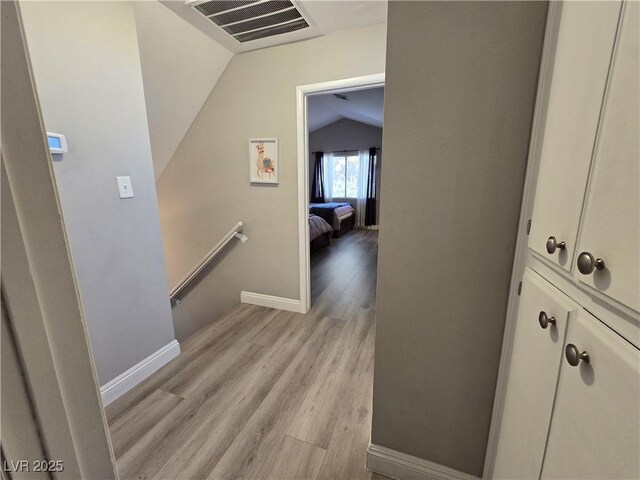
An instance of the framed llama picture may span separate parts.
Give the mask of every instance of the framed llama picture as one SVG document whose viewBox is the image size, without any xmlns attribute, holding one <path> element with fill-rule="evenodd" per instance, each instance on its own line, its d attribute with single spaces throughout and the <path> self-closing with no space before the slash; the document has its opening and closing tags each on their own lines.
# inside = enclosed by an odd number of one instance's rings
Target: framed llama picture
<svg viewBox="0 0 640 480">
<path fill-rule="evenodd" d="M 274 138 L 264 138 L 260 139 L 249 139 L 249 159 L 250 182 L 255 183 L 278 184 L 279 172 L 278 149 L 278 140 Z"/>
</svg>

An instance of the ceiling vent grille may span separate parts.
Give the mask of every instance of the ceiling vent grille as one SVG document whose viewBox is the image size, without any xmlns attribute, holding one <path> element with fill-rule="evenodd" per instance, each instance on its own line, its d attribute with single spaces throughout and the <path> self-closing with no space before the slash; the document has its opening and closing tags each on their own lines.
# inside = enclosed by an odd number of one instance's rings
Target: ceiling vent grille
<svg viewBox="0 0 640 480">
<path fill-rule="evenodd" d="M 223 30 L 237 41 L 242 43 L 291 32 L 309 27 L 309 23 L 291 0 L 277 0 L 273 1 L 257 0 L 244 1 L 240 0 L 222 1 L 208 1 L 196 0 L 187 3 L 194 9 Z"/>
<path fill-rule="evenodd" d="M 231 0 L 229 1 L 212 1 L 198 2 L 194 2 L 192 6 L 202 14 L 207 16 L 216 14 L 225 11 L 239 7 L 249 5 L 257 2 L 259 0 Z"/>
</svg>

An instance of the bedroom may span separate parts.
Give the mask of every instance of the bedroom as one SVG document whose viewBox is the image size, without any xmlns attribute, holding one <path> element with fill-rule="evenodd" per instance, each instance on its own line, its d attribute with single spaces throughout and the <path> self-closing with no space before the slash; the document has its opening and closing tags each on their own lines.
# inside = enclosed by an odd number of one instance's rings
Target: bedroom
<svg viewBox="0 0 640 480">
<path fill-rule="evenodd" d="M 312 306 L 317 302 L 338 307 L 349 301 L 374 290 L 366 285 L 375 285 L 377 256 L 378 224 L 380 205 L 380 174 L 382 159 L 382 139 L 384 86 L 326 93 L 309 96 L 307 106 L 308 149 L 309 165 L 308 175 L 309 219 L 309 247 Z M 372 295 L 363 297 L 361 306 L 374 305 Z"/>
</svg>

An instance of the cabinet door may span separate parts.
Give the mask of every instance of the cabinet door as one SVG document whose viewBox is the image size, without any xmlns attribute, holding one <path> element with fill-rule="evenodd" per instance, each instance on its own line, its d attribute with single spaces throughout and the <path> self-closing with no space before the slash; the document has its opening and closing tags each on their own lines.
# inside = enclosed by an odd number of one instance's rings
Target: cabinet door
<svg viewBox="0 0 640 480">
<path fill-rule="evenodd" d="M 565 342 L 576 346 L 580 352 L 588 352 L 589 364 L 581 360 L 578 366 L 571 366 L 566 359 L 562 361 L 556 399 L 542 473 L 544 479 L 638 479 L 640 475 L 640 351 L 582 309 L 575 318 L 570 318 Z"/>
<path fill-rule="evenodd" d="M 562 7 L 561 19 L 544 133 L 529 243 L 529 247 L 569 271 L 572 261 L 596 133 L 621 5 L 619 1 L 606 2 L 565 2 Z M 551 236 L 566 244 L 564 250 L 558 248 L 552 255 L 546 251 L 546 243 Z"/>
<path fill-rule="evenodd" d="M 639 24 L 640 4 L 634 1 L 625 3 L 618 42 L 613 56 L 611 72 L 606 94 L 582 224 L 578 252 L 589 252 L 593 258 L 604 258 L 604 268 L 587 274 L 582 273 L 574 266 L 578 279 L 636 311 L 640 310 L 640 125 L 640 29 Z"/>
<path fill-rule="evenodd" d="M 577 311 L 578 307 L 575 303 L 537 274 L 527 269 L 524 277 L 516 325 L 503 413 L 493 474 L 494 478 L 515 479 L 530 479 L 539 478 L 552 410 L 558 373 L 562 359 L 564 337 L 569 311 Z M 542 328 L 539 319 L 542 311 L 556 323 L 549 322 L 546 328 Z"/>
</svg>

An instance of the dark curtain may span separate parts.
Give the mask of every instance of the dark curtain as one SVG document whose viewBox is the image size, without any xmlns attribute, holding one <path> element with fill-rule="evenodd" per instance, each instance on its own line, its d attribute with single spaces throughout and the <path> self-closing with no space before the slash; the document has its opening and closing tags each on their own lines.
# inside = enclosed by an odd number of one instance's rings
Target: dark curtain
<svg viewBox="0 0 640 480">
<path fill-rule="evenodd" d="M 377 194 L 376 189 L 376 173 L 375 169 L 376 147 L 369 148 L 369 159 L 366 196 L 365 209 L 365 226 L 376 225 L 376 198 Z"/>
<path fill-rule="evenodd" d="M 311 203 L 325 203 L 324 188 L 323 160 L 323 152 L 315 152 L 315 165 L 313 175 L 313 179 L 311 191 L 311 197 L 310 199 Z"/>
</svg>

